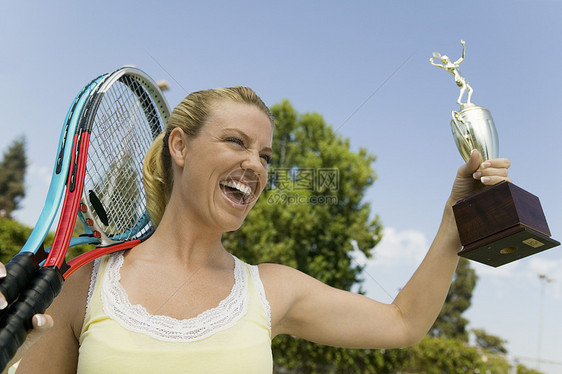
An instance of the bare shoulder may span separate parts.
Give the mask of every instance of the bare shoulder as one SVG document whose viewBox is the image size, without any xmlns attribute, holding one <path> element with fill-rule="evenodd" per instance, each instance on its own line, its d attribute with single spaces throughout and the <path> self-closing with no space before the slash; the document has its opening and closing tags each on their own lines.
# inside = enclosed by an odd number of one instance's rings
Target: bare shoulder
<svg viewBox="0 0 562 374">
<path fill-rule="evenodd" d="M 298 270 L 285 265 L 273 264 L 259 264 L 260 277 L 264 286 L 266 296 L 271 308 L 272 337 L 286 332 L 285 326 L 287 319 L 291 314 L 291 310 L 297 301 L 310 292 L 327 286 L 306 274 Z"/>
<path fill-rule="evenodd" d="M 305 273 L 291 267 L 283 265 L 266 263 L 259 266 L 260 277 L 264 285 L 267 296 L 282 297 L 287 302 L 292 303 L 304 294 L 320 288 L 331 288 L 323 283 Z"/>
<path fill-rule="evenodd" d="M 262 278 L 282 277 L 289 274 L 294 273 L 299 271 L 286 265 L 275 264 L 273 263 L 264 263 L 259 265 L 258 264 L 259 271 Z"/>
<path fill-rule="evenodd" d="M 296 269 L 289 266 L 279 264 L 271 263 L 265 263 L 258 265 L 261 277 L 269 277 L 273 278 L 299 276 L 307 277 L 312 278 L 304 273 Z"/>
<path fill-rule="evenodd" d="M 87 298 L 93 267 L 93 262 L 90 262 L 79 269 L 66 280 L 59 296 L 54 301 L 48 313 L 52 313 L 54 318 L 58 317 L 62 320 L 68 321 L 76 337 L 80 334 L 85 315 Z"/>
<path fill-rule="evenodd" d="M 269 303 L 277 301 L 281 298 L 286 298 L 291 291 L 291 281 L 295 275 L 301 273 L 295 269 L 284 265 L 266 263 L 258 265 L 261 280 L 263 284 Z"/>
<path fill-rule="evenodd" d="M 295 287 L 301 287 L 309 285 L 312 283 L 320 283 L 320 282 L 306 274 L 298 270 L 288 266 L 277 264 L 266 263 L 258 265 L 261 279 L 267 292 L 273 294 L 284 293 L 294 294 Z"/>
<path fill-rule="evenodd" d="M 93 267 L 94 262 L 89 262 L 77 270 L 66 280 L 64 286 L 65 292 L 81 292 L 85 290 L 88 290 L 92 273 Z"/>
<path fill-rule="evenodd" d="M 276 286 L 274 287 L 282 289 L 286 286 L 295 287 L 306 287 L 314 285 L 319 286 L 326 286 L 325 284 L 305 273 L 296 269 L 285 265 L 265 263 L 258 265 L 261 277 L 264 283 L 272 283 Z"/>
</svg>

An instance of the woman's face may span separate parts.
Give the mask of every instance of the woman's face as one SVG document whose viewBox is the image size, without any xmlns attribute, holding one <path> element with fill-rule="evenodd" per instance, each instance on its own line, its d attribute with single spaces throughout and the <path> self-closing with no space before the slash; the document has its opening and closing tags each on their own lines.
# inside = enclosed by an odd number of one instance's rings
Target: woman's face
<svg viewBox="0 0 562 374">
<path fill-rule="evenodd" d="M 195 138 L 191 138 L 184 134 L 186 147 L 184 160 L 185 165 L 181 170 L 181 177 L 175 181 L 181 181 L 181 196 L 187 210 L 196 215 L 195 219 L 221 231 L 230 231 L 238 229 L 261 193 L 267 181 L 267 165 L 272 156 L 272 144 L 273 128 L 268 116 L 254 105 L 222 101 L 214 105 L 210 116 Z"/>
</svg>

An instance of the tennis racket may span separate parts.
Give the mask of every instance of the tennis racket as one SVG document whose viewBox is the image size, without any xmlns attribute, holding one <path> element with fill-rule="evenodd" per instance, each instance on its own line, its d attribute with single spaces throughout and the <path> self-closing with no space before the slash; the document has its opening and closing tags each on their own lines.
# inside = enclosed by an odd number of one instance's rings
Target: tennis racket
<svg viewBox="0 0 562 374">
<path fill-rule="evenodd" d="M 145 196 L 142 180 L 142 164 L 144 156 L 155 137 L 161 133 L 169 116 L 169 108 L 161 92 L 152 79 L 139 69 L 125 67 L 106 75 L 101 76 L 86 86 L 75 99 L 67 116 L 59 144 L 59 153 L 64 155 L 59 162 L 58 155 L 53 176 L 58 168 L 57 181 L 53 178 L 48 192 L 57 198 L 49 208 L 45 205 L 37 226 L 20 253 L 6 265 L 8 275 L 0 284 L 0 289 L 10 304 L 0 321 L 0 371 L 2 371 L 24 341 L 28 331 L 32 328 L 31 319 L 34 314 L 43 313 L 60 291 L 64 280 L 82 265 L 105 254 L 133 247 L 149 237 L 154 230 L 146 210 Z M 42 244 L 62 201 L 62 207 L 52 246 L 43 251 Z M 66 263 L 65 259 L 68 248 L 80 244 L 91 244 L 93 249 Z M 86 230 L 79 238 L 71 238 L 77 220 L 81 221 Z"/>
</svg>

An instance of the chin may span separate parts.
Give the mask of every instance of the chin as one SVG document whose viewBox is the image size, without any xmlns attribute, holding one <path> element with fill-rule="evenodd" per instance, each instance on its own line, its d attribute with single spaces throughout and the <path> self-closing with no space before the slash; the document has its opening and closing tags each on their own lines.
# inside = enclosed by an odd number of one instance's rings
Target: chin
<svg viewBox="0 0 562 374">
<path fill-rule="evenodd" d="M 237 215 L 239 216 L 235 216 L 223 217 L 222 224 L 223 232 L 230 232 L 237 231 L 243 224 L 246 218 L 247 214 L 242 215 L 244 216 Z"/>
<path fill-rule="evenodd" d="M 222 232 L 234 232 L 238 230 L 242 226 L 243 222 L 239 222 L 241 223 L 228 225 L 224 228 L 224 231 Z"/>
</svg>

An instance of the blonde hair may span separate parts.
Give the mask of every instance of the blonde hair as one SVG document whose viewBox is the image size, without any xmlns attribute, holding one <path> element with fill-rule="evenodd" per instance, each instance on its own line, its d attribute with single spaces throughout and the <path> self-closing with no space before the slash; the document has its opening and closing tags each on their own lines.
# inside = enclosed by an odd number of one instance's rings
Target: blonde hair
<svg viewBox="0 0 562 374">
<path fill-rule="evenodd" d="M 236 87 L 210 89 L 191 93 L 176 106 L 172 112 L 164 132 L 157 137 L 147 152 L 143 165 L 143 181 L 146 193 L 147 210 L 155 227 L 160 223 L 171 194 L 173 183 L 172 163 L 168 145 L 169 134 L 174 128 L 178 127 L 188 136 L 196 137 L 207 119 L 211 113 L 213 104 L 222 101 L 229 101 L 254 105 L 268 115 L 273 126 L 273 119 L 269 109 L 252 89 L 240 86 Z"/>
</svg>

